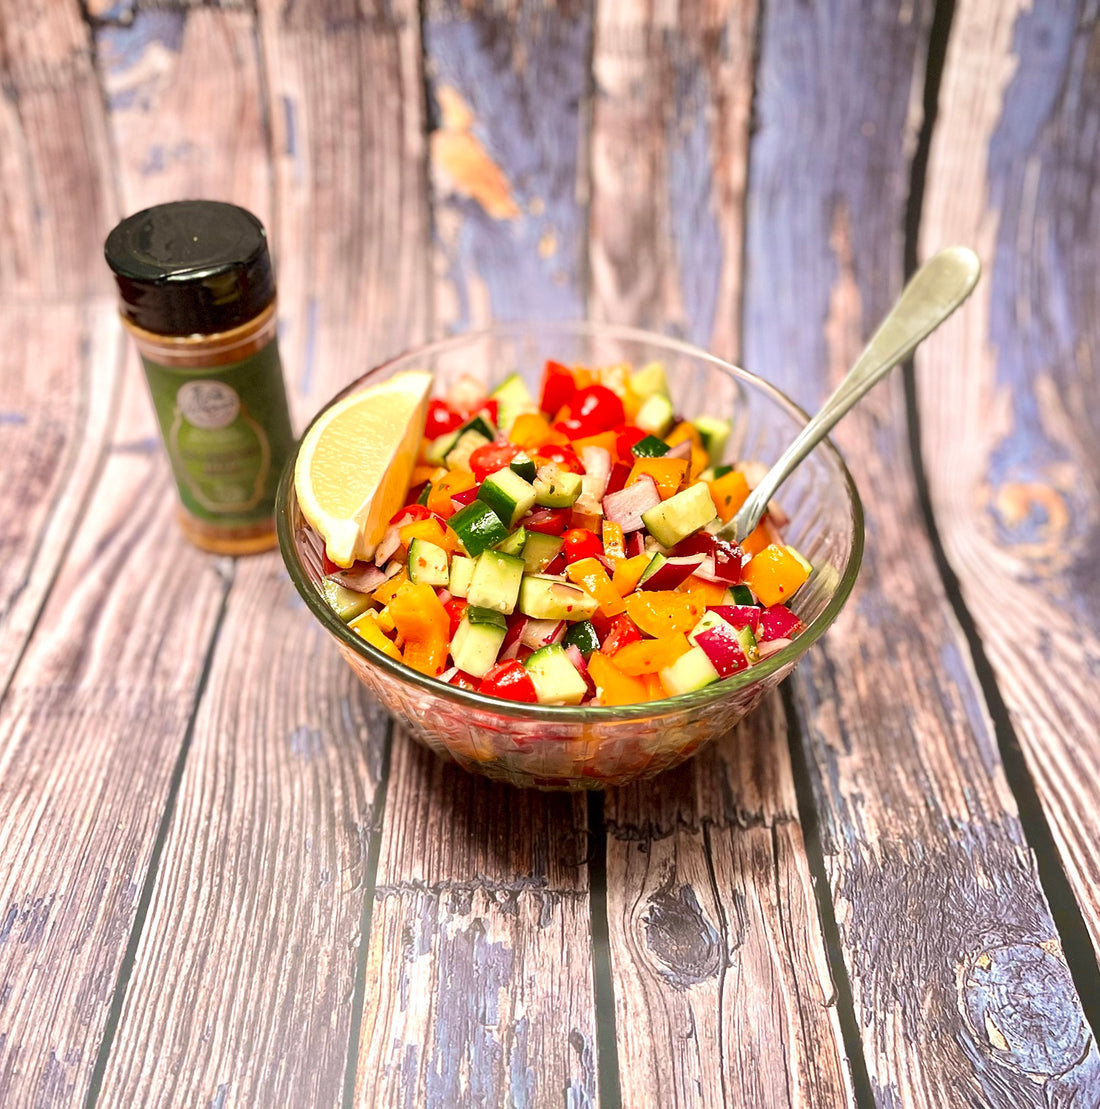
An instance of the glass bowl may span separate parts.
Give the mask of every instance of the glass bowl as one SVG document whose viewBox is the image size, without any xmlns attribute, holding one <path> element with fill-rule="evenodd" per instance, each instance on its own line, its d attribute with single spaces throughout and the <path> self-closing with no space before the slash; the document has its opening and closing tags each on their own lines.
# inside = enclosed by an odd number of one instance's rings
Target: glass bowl
<svg viewBox="0 0 1100 1109">
<path fill-rule="evenodd" d="M 346 626 L 326 603 L 319 584 L 322 572 L 294 492 L 292 457 L 283 472 L 276 509 L 280 549 L 291 578 L 313 616 L 321 622 L 368 691 L 423 744 L 466 769 L 520 786 L 553 789 L 602 788 L 657 774 L 681 762 L 711 740 L 726 733 L 790 672 L 800 657 L 832 623 L 849 594 L 859 569 L 863 542 L 863 512 L 851 475 L 829 442 L 819 445 L 782 487 L 777 500 L 789 519 L 783 536 L 815 566 L 813 574 L 791 603 L 806 629 L 788 645 L 752 667 L 696 691 L 645 704 L 609 707 L 547 706 L 507 702 L 455 687 L 418 673 L 387 657 Z M 592 323 L 506 323 L 416 348 L 369 371 L 329 402 L 403 371 L 422 368 L 435 374 L 437 395 L 465 374 L 491 386 L 518 370 L 536 395 L 545 360 L 591 365 L 629 361 L 636 369 L 654 360 L 664 364 L 677 413 L 687 417 L 704 414 L 729 418 L 733 426 L 725 460 L 772 463 L 806 422 L 806 415 L 780 392 L 757 377 L 685 343 L 635 329 Z"/>
</svg>

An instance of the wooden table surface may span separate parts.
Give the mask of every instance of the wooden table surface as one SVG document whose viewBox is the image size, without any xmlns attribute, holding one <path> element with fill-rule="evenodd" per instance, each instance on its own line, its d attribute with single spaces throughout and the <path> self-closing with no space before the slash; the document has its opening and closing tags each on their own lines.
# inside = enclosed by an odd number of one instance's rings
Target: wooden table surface
<svg viewBox="0 0 1100 1109">
<path fill-rule="evenodd" d="M 904 1106 L 1100 1106 L 1100 556 L 1100 33 L 1097 0 L 495 0 L 224 0 L 1 0 L 0 158 L 0 1102 L 2 1106 Z M 844 614 L 777 693 L 736 731 L 680 769 L 644 784 L 592 796 L 512 792 L 447 767 L 389 724 L 299 602 L 276 552 L 237 561 L 192 550 L 176 531 L 172 487 L 135 354 L 120 326 L 101 243 L 122 214 L 185 195 L 236 200 L 267 223 L 279 276 L 282 350 L 297 430 L 332 392 L 384 357 L 431 337 L 517 316 L 613 319 L 684 336 L 767 377 L 809 409 L 826 396 L 920 258 L 955 241 L 979 251 L 985 275 L 967 306 L 834 432 L 867 510 L 867 556 Z"/>
</svg>

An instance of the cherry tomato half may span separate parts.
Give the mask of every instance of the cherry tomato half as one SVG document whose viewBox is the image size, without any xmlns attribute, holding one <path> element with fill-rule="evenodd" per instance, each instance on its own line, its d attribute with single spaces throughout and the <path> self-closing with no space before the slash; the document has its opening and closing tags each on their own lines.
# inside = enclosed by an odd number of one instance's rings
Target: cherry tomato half
<svg viewBox="0 0 1100 1109">
<path fill-rule="evenodd" d="M 479 447 L 472 452 L 469 458 L 470 467 L 478 483 L 482 482 L 489 475 L 507 467 L 522 450 L 514 444 L 506 442 L 502 443 L 492 442 Z"/>
<path fill-rule="evenodd" d="M 412 503 L 405 506 L 392 516 L 389 521 L 391 525 L 402 525 L 417 521 L 428 519 L 434 515 L 426 506 L 416 503 Z"/>
<path fill-rule="evenodd" d="M 600 652 L 607 655 L 614 655 L 619 649 L 627 644 L 642 639 L 641 632 L 632 619 L 624 613 L 616 616 L 611 620 L 609 628 L 601 640 Z"/>
<path fill-rule="evenodd" d="M 432 440 L 450 431 L 457 429 L 464 422 L 459 414 L 452 411 L 444 400 L 434 397 L 429 403 L 427 414 L 424 434 L 427 439 Z"/>
<path fill-rule="evenodd" d="M 552 461 L 558 464 L 562 469 L 575 473 L 584 473 L 584 467 L 579 457 L 571 447 L 554 444 L 547 444 L 537 448 L 534 453 L 538 461 Z"/>
<path fill-rule="evenodd" d="M 610 389 L 602 385 L 594 384 L 577 391 L 569 403 L 569 415 L 566 423 L 580 425 L 575 434 L 580 437 L 596 434 L 619 427 L 624 421 L 624 409 L 621 399 Z"/>
<path fill-rule="evenodd" d="M 583 558 L 601 556 L 604 552 L 602 542 L 596 534 L 586 528 L 570 528 L 563 533 L 563 545 L 562 550 L 568 563 L 572 563 Z"/>
<path fill-rule="evenodd" d="M 448 616 L 450 624 L 449 634 L 452 642 L 454 638 L 467 606 L 467 601 L 463 598 L 453 597 L 444 604 L 444 608 Z"/>
<path fill-rule="evenodd" d="M 571 516 L 571 509 L 567 508 L 554 509 L 546 508 L 537 508 L 521 521 L 525 530 L 551 535 L 561 535 L 566 529 L 567 524 Z"/>
<path fill-rule="evenodd" d="M 478 688 L 479 693 L 516 701 L 531 703 L 537 702 L 537 695 L 534 683 L 529 673 L 521 662 L 513 659 L 496 663 L 487 671 Z"/>
<path fill-rule="evenodd" d="M 576 391 L 576 383 L 571 371 L 562 364 L 549 360 L 545 364 L 540 394 L 540 409 L 552 417 L 566 404 L 570 401 Z"/>
</svg>

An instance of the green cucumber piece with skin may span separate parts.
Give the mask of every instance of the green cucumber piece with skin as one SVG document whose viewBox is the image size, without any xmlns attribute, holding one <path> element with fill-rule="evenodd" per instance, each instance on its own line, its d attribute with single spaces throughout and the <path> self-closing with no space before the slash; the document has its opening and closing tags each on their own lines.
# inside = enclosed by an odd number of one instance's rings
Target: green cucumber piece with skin
<svg viewBox="0 0 1100 1109">
<path fill-rule="evenodd" d="M 517 457 L 511 461 L 508 468 L 528 482 L 534 482 L 537 472 L 537 467 L 534 460 L 525 455 L 517 455 Z"/>
<path fill-rule="evenodd" d="M 648 433 L 644 438 L 635 443 L 631 448 L 631 452 L 635 457 L 644 458 L 661 457 L 667 454 L 670 449 L 668 445 L 663 439 Z"/>
<path fill-rule="evenodd" d="M 564 469 L 553 461 L 540 466 L 533 484 L 535 492 L 535 503 L 541 507 L 554 508 L 568 507 L 574 504 L 580 495 L 583 485 L 583 476 Z"/>
<path fill-rule="evenodd" d="M 630 375 L 629 386 L 632 392 L 639 398 L 644 400 L 655 393 L 667 397 L 669 393 L 667 378 L 663 364 L 658 362 L 650 362 L 636 372 Z"/>
<path fill-rule="evenodd" d="M 416 503 L 423 506 L 426 506 L 431 490 L 431 482 L 426 482 L 417 499 Z"/>
<path fill-rule="evenodd" d="M 447 586 L 449 592 L 454 596 L 460 598 L 466 598 L 475 563 L 474 559 L 459 555 L 455 555 L 451 557 L 449 579 Z"/>
<path fill-rule="evenodd" d="M 534 684 L 539 704 L 561 704 L 572 705 L 579 704 L 588 693 L 587 684 L 560 644 L 552 644 L 535 650 L 523 663 Z"/>
<path fill-rule="evenodd" d="M 490 506 L 507 528 L 511 529 L 521 517 L 535 505 L 536 495 L 534 486 L 509 468 L 503 468 L 485 478 L 478 490 L 477 499 Z"/>
<path fill-rule="evenodd" d="M 665 436 L 672 426 L 674 417 L 672 404 L 668 397 L 660 393 L 654 393 L 645 400 L 639 410 L 633 422 L 635 426 L 652 435 L 659 438 Z"/>
<path fill-rule="evenodd" d="M 557 555 L 563 546 L 563 539 L 559 536 L 551 535 L 538 532 L 527 532 L 522 554 L 525 564 L 525 568 L 528 573 L 539 573 L 544 570 Z"/>
<path fill-rule="evenodd" d="M 512 372 L 490 392 L 490 398 L 497 400 L 498 424 L 500 430 L 507 433 L 518 415 L 527 412 L 535 412 L 539 409 L 522 377 L 518 373 Z"/>
<path fill-rule="evenodd" d="M 526 529 L 521 526 L 509 534 L 509 536 L 495 547 L 496 550 L 504 554 L 515 555 L 522 557 L 524 547 L 526 543 L 527 535 Z"/>
<path fill-rule="evenodd" d="M 701 482 L 697 482 L 642 514 L 642 520 L 649 533 L 665 548 L 674 546 L 683 539 L 704 527 L 716 518 L 717 513 L 707 485 Z"/>
<path fill-rule="evenodd" d="M 458 437 L 471 430 L 476 431 L 491 441 L 495 438 L 497 429 L 489 419 L 485 415 L 479 414 L 474 416 L 458 430 Z"/>
<path fill-rule="evenodd" d="M 732 626 L 724 619 L 716 613 L 711 611 L 706 611 L 687 635 L 689 642 L 693 645 L 697 645 L 697 635 L 701 633 L 723 625 Z"/>
<path fill-rule="evenodd" d="M 448 524 L 456 534 L 465 553 L 472 558 L 508 538 L 509 531 L 495 511 L 481 499 L 476 499 L 450 517 Z"/>
<path fill-rule="evenodd" d="M 734 629 L 746 658 L 750 665 L 759 661 L 760 654 L 756 636 L 749 625 Z"/>
<path fill-rule="evenodd" d="M 564 620 L 572 622 L 590 618 L 598 609 L 597 599 L 579 587 L 550 576 L 535 574 L 525 574 L 521 583 L 517 607 L 523 614 L 536 619 Z"/>
<path fill-rule="evenodd" d="M 583 620 L 571 625 L 562 637 L 561 643 L 562 647 L 576 646 L 583 656 L 587 658 L 595 651 L 599 650 L 600 644 L 599 638 L 594 626 L 589 620 Z"/>
<path fill-rule="evenodd" d="M 519 593 L 525 565 L 522 558 L 492 550 L 485 550 L 476 559 L 466 598 L 470 605 L 495 611 L 506 615 L 514 612 Z"/>
<path fill-rule="evenodd" d="M 732 595 L 732 604 L 739 606 L 752 606 L 757 605 L 757 601 L 750 588 L 746 585 L 742 584 L 731 586 L 730 591 Z"/>
<path fill-rule="evenodd" d="M 659 551 L 655 551 L 639 579 L 636 588 L 640 588 L 667 560 L 667 556 Z"/>
<path fill-rule="evenodd" d="M 457 437 L 456 432 L 450 431 L 430 441 L 424 451 L 424 457 L 427 462 L 435 465 L 442 466 L 447 453 L 455 444 Z"/>
<path fill-rule="evenodd" d="M 670 665 L 659 672 L 660 679 L 668 694 L 672 696 L 700 689 L 718 680 L 720 676 L 718 671 L 700 646 L 695 645 Z"/>
<path fill-rule="evenodd" d="M 491 442 L 490 438 L 475 429 L 469 429 L 460 433 L 452 446 L 446 453 L 444 460 L 445 465 L 451 469 L 471 470 L 469 462 L 470 457 L 475 450 Z"/>
<path fill-rule="evenodd" d="M 322 588 L 325 599 L 342 621 L 349 622 L 355 619 L 372 606 L 372 601 L 369 595 L 352 590 L 330 579 L 323 579 Z"/>
<path fill-rule="evenodd" d="M 413 538 L 409 545 L 406 566 L 409 580 L 414 583 L 435 586 L 446 586 L 449 582 L 448 554 L 443 548 L 422 538 Z"/>
<path fill-rule="evenodd" d="M 730 435 L 731 427 L 729 421 L 703 415 L 690 421 L 699 433 L 703 448 L 707 451 L 708 457 L 712 464 L 716 464 L 721 459 Z"/>
<path fill-rule="evenodd" d="M 452 640 L 450 651 L 452 660 L 457 668 L 477 678 L 483 677 L 494 664 L 506 634 L 507 624 L 504 616 L 495 611 L 468 605 Z"/>
</svg>

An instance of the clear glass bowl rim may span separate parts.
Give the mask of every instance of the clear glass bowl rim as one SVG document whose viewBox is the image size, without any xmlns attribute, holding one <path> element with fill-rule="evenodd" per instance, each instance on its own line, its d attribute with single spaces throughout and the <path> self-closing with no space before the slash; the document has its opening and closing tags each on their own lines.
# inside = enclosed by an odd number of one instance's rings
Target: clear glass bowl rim
<svg viewBox="0 0 1100 1109">
<path fill-rule="evenodd" d="M 279 547 L 285 566 L 299 594 L 316 617 L 348 649 L 398 681 L 460 705 L 529 722 L 545 721 L 549 725 L 610 723 L 698 709 L 764 679 L 796 662 L 835 620 L 853 588 L 861 564 L 864 545 L 864 517 L 862 503 L 850 471 L 828 437 L 819 446 L 832 456 L 846 486 L 851 514 L 852 551 L 834 593 L 824 608 L 788 646 L 749 668 L 694 691 L 654 701 L 622 706 L 554 706 L 514 702 L 484 695 L 439 681 L 392 659 L 349 628 L 328 605 L 309 578 L 298 557 L 289 512 L 296 458 L 308 427 L 345 396 L 369 384 L 369 379 L 402 361 L 428 359 L 466 345 L 509 336 L 521 337 L 534 332 L 559 333 L 576 337 L 621 340 L 662 348 L 709 364 L 764 393 L 802 425 L 810 419 L 803 409 L 767 381 L 690 343 L 639 328 L 588 321 L 504 321 L 482 329 L 466 331 L 408 349 L 376 365 L 340 390 L 318 411 L 300 437 L 283 470 L 277 491 L 275 512 Z"/>
</svg>

